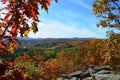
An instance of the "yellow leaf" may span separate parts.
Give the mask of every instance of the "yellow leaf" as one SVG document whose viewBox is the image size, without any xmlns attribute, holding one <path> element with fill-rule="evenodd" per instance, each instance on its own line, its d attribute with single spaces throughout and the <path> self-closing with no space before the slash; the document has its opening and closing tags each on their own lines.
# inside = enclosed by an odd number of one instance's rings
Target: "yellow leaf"
<svg viewBox="0 0 120 80">
<path fill-rule="evenodd" d="M 24 33 L 24 37 L 25 35 L 27 38 L 29 31 L 27 29 Z"/>
</svg>

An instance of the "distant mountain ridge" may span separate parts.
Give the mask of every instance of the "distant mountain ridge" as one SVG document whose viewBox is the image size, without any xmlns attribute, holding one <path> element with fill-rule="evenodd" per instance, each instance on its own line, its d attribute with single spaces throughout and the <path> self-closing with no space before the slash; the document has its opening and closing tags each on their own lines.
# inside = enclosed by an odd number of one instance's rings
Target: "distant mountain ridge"
<svg viewBox="0 0 120 80">
<path fill-rule="evenodd" d="M 41 45 L 42 44 L 43 45 L 56 44 L 56 45 L 60 43 L 65 43 L 69 41 L 77 41 L 90 40 L 94 38 L 76 38 L 78 37 L 70 38 L 31 38 L 27 37 L 29 38 L 18 38 L 19 41 L 25 46 L 32 45 L 30 46 L 39 45 L 37 44 Z"/>
<path fill-rule="evenodd" d="M 90 40 L 94 38 L 80 38 L 76 37 L 72 38 L 32 38 L 28 37 L 22 38 L 23 37 L 18 37 L 18 40 Z"/>
</svg>

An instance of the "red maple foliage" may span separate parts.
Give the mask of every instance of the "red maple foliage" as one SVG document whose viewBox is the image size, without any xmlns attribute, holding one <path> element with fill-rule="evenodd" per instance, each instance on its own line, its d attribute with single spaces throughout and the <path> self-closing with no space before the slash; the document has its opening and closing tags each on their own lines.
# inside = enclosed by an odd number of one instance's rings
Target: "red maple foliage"
<svg viewBox="0 0 120 80">
<path fill-rule="evenodd" d="M 8 45 L 12 40 L 12 45 L 18 44 L 17 43 L 15 39 L 17 39 L 18 35 L 22 36 L 23 37 L 28 36 L 29 32 L 32 31 L 35 33 L 38 31 L 37 24 L 39 22 L 38 15 L 40 14 L 39 9 L 39 4 L 41 7 L 41 9 L 43 9 L 47 11 L 48 13 L 48 7 L 50 6 L 51 2 L 51 0 L 1 0 L 2 4 L 5 4 L 5 7 L 1 9 L 0 10 L 0 14 L 2 14 L 5 16 L 1 16 L 0 19 L 0 53 L 4 53 L 2 52 L 7 51 L 13 52 L 16 48 L 13 46 Z M 56 0 L 55 0 L 56 2 L 58 1 Z M 30 22 L 28 21 L 31 20 Z"/>
</svg>

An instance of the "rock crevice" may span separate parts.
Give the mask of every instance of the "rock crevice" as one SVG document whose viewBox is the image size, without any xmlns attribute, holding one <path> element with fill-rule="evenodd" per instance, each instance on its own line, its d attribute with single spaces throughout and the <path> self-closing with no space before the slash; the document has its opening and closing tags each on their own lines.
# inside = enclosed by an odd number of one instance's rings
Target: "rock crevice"
<svg viewBox="0 0 120 80">
<path fill-rule="evenodd" d="M 77 71 L 72 73 L 68 75 L 66 74 L 62 74 L 60 78 L 56 79 L 59 80 L 120 80 L 120 75 L 118 74 L 114 74 L 112 70 L 111 72 L 111 68 L 108 66 L 89 66 L 87 70 L 82 71 L 81 69 L 81 71 Z"/>
</svg>

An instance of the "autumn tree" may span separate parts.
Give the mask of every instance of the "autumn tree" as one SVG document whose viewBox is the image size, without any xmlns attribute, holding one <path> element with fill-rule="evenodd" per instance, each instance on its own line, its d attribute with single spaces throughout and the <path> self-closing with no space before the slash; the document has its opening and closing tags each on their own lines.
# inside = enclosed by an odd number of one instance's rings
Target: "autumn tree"
<svg viewBox="0 0 120 80">
<path fill-rule="evenodd" d="M 48 7 L 50 6 L 51 2 L 51 0 L 0 0 L 4 7 L 0 9 L 0 53 L 6 52 L 8 51 L 13 53 L 15 49 L 16 49 L 18 45 L 17 42 L 18 44 L 17 37 L 19 36 L 23 37 L 28 36 L 29 32 L 32 31 L 35 33 L 38 31 L 37 23 L 39 22 L 38 15 L 40 14 L 39 10 L 39 6 L 40 6 L 42 10 L 43 9 L 47 11 L 48 13 Z M 58 1 L 56 0 L 55 0 L 56 2 Z"/>
<path fill-rule="evenodd" d="M 105 64 L 112 66 L 113 68 L 119 65 L 120 61 L 120 33 L 116 33 L 113 31 L 108 31 L 107 34 L 106 44 L 107 42 L 106 47 L 107 45 L 107 53 L 105 53 Z"/>
<path fill-rule="evenodd" d="M 96 16 L 101 18 L 100 22 L 96 25 L 98 26 L 107 27 L 120 29 L 120 0 L 94 0 L 93 5 L 93 12 Z"/>
<path fill-rule="evenodd" d="M 100 22 L 96 25 L 98 26 L 107 27 L 111 28 L 120 29 L 120 0 L 94 0 L 93 7 L 93 11 L 96 16 L 101 18 Z M 107 39 L 106 45 L 107 47 L 107 52 L 105 54 L 105 64 L 115 67 L 117 65 L 119 65 L 120 59 L 119 60 L 120 56 L 119 57 L 120 53 L 119 49 L 120 45 L 120 37 L 119 33 L 115 33 L 112 31 L 108 31 L 107 34 L 108 38 Z M 112 60 L 112 64 L 111 62 Z"/>
</svg>

